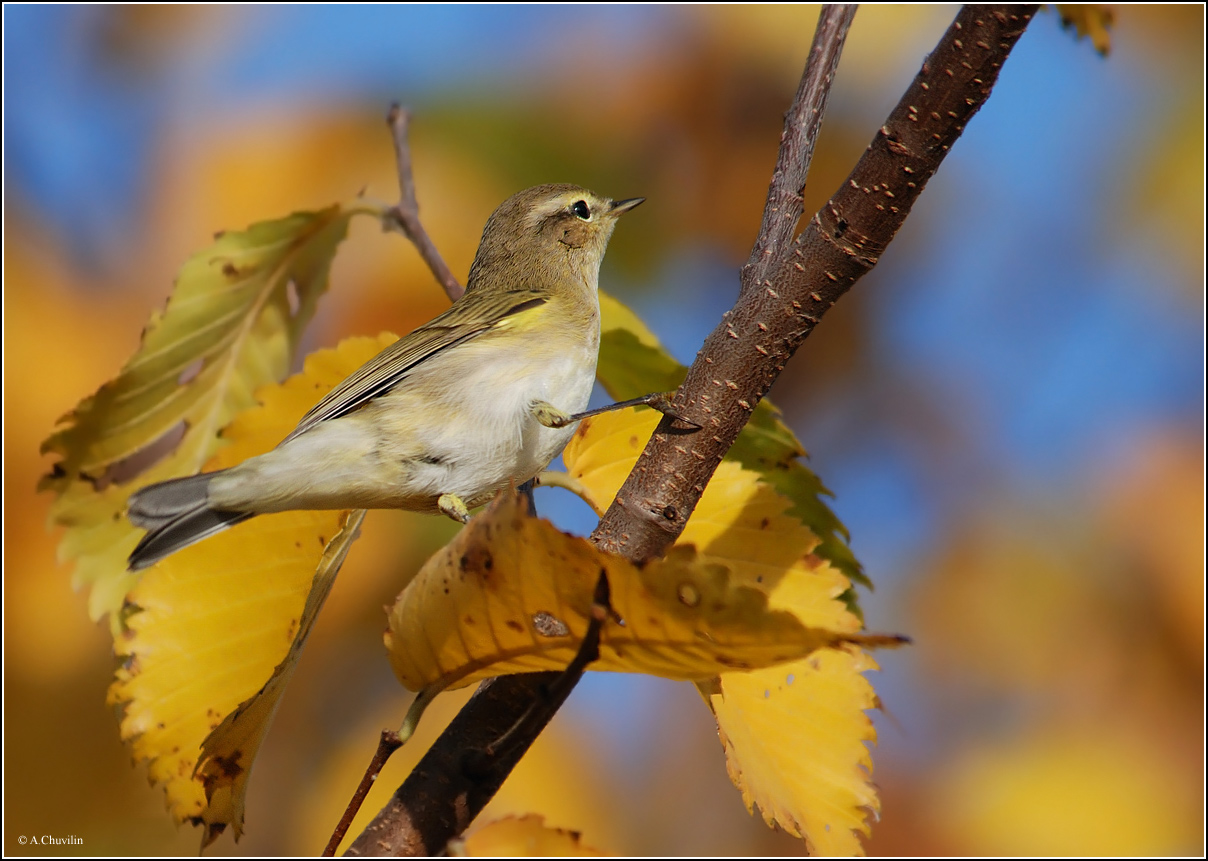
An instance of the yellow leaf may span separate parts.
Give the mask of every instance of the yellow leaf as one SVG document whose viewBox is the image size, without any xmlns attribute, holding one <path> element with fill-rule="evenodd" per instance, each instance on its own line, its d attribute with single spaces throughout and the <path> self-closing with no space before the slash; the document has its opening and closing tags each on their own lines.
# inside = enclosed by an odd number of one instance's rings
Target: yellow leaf
<svg viewBox="0 0 1208 861">
<path fill-rule="evenodd" d="M 567 473 L 582 484 L 581 496 L 599 516 L 603 514 L 631 471 L 638 457 L 660 420 L 660 414 L 647 408 L 609 412 L 582 420 L 562 454 Z"/>
<path fill-rule="evenodd" d="M 365 511 L 342 512 L 338 533 L 325 545 L 323 556 L 318 565 L 288 653 L 274 669 L 271 677 L 254 696 L 245 701 L 205 738 L 194 776 L 203 782 L 207 805 L 201 817 L 205 824 L 203 846 L 209 844 L 231 823 L 237 837 L 241 833 L 247 784 L 255 757 L 266 734 L 316 618 L 323 605 L 363 520 Z"/>
<path fill-rule="evenodd" d="M 1114 14 L 1111 9 L 1100 4 L 1055 4 L 1063 26 L 1074 28 L 1078 39 L 1089 37 L 1096 51 L 1103 56 L 1107 56 L 1110 50 L 1110 29 L 1114 22 Z"/>
<path fill-rule="evenodd" d="M 543 816 L 532 814 L 521 817 L 511 816 L 488 824 L 478 829 L 462 841 L 460 848 L 463 854 L 470 857 L 590 857 L 603 856 L 601 851 L 582 845 L 579 832 L 552 828 L 545 825 Z"/>
<path fill-rule="evenodd" d="M 730 774 L 749 808 L 757 803 L 766 821 L 806 840 L 812 854 L 861 854 L 857 833 L 868 834 L 867 816 L 879 809 L 875 789 L 870 782 L 871 761 L 865 742 L 875 742 L 875 731 L 864 711 L 876 706 L 875 693 L 860 673 L 876 666 L 862 651 L 824 649 L 799 662 L 746 672 L 728 672 L 698 685 L 716 715 Z M 816 554 L 819 539 L 798 518 L 794 507 L 755 472 L 727 460 L 718 467 L 679 539 L 696 545 L 700 563 L 723 564 L 741 584 L 765 592 L 769 609 L 790 612 L 805 625 L 837 632 L 858 632 L 861 622 L 843 601 L 850 583 L 837 568 Z M 599 512 L 610 504 L 660 417 L 644 411 L 608 413 L 583 421 L 563 455 L 569 474 L 580 483 L 590 504 Z"/>
<path fill-rule="evenodd" d="M 317 511 L 263 515 L 174 554 L 146 571 L 130 593 L 124 614 L 126 629 L 115 645 L 124 662 L 108 695 L 111 703 L 123 705 L 122 737 L 132 741 L 135 759 L 147 762 L 152 782 L 164 786 L 170 810 L 176 819 L 204 825 L 207 844 L 229 823 L 240 834 L 247 776 L 302 646 L 360 522 L 363 512 Z M 308 357 L 304 372 L 258 393 L 262 404 L 237 416 L 224 433 L 229 442 L 206 467 L 218 470 L 270 449 L 325 392 L 395 339 L 386 333 L 378 338 L 354 338 Z"/>
<path fill-rule="evenodd" d="M 716 717 L 730 777 L 741 792 L 748 809 L 757 804 L 766 822 L 804 839 L 811 855 L 863 855 L 857 834 L 869 835 L 869 817 L 876 818 L 880 807 L 875 788 L 871 782 L 872 760 L 865 743 L 876 743 L 875 729 L 864 711 L 877 706 L 875 691 L 861 673 L 878 667 L 867 654 L 853 647 L 849 650 L 825 649 L 799 662 L 746 673 L 725 673 L 704 693 Z"/>
<path fill-rule="evenodd" d="M 808 526 L 821 541 L 816 553 L 830 561 L 851 580 L 872 587 L 847 545 L 848 531 L 821 498 L 831 494 L 800 459 L 806 452 L 793 434 L 779 419 L 780 412 L 765 398 L 757 406 L 726 458 L 756 472 L 792 502 L 792 514 Z M 597 377 L 609 394 L 618 400 L 633 398 L 655 391 L 674 390 L 680 385 L 687 370 L 667 353 L 654 335 L 633 312 L 614 298 L 601 291 L 601 341 Z M 637 435 L 635 456 L 641 451 L 657 423 L 652 418 L 648 430 Z M 855 592 L 849 591 L 844 598 L 851 609 L 858 613 Z M 654 413 L 641 412 L 637 414 L 657 418 Z"/>
<path fill-rule="evenodd" d="M 695 545 L 703 559 L 723 563 L 738 577 L 768 593 L 772 607 L 792 611 L 810 625 L 845 631 L 859 630 L 860 622 L 837 598 L 844 594 L 849 584 L 841 573 L 813 554 L 819 546 L 818 538 L 791 513 L 791 503 L 763 481 L 761 475 L 730 461 L 720 464 L 681 535 L 681 542 Z M 660 418 L 656 412 L 643 410 L 607 413 L 584 420 L 562 455 L 569 474 L 583 486 L 586 501 L 600 514 L 611 502 Z"/>
<path fill-rule="evenodd" d="M 600 656 L 591 669 L 643 673 L 675 679 L 703 679 L 729 668 L 764 667 L 801 658 L 822 647 L 851 642 L 890 644 L 886 639 L 807 626 L 789 611 L 770 609 L 765 592 L 740 582 L 725 566 L 700 557 L 692 546 L 678 546 L 665 558 L 639 568 L 622 557 L 602 553 L 587 540 L 560 532 L 548 522 L 529 516 L 514 496 L 504 494 L 426 563 L 391 608 L 386 643 L 396 675 L 408 689 L 456 687 L 499 674 L 564 669 L 576 654 L 592 616 L 592 597 L 600 573 L 608 575 L 612 608 L 623 622 L 606 621 L 600 634 Z"/>
<path fill-rule="evenodd" d="M 785 474 L 785 468 L 753 469 L 745 463 L 727 459 L 720 465 L 688 523 L 680 540 L 697 544 L 705 552 L 703 534 L 711 540 L 741 511 L 746 500 L 758 494 L 762 511 L 775 518 L 764 525 L 762 514 L 757 518 L 748 515 L 747 534 L 743 542 L 727 551 L 726 557 L 733 562 L 770 548 L 765 539 L 768 533 L 777 533 L 782 549 L 792 543 L 792 550 L 779 553 L 784 559 L 811 552 L 833 564 L 837 571 L 850 576 L 850 567 L 835 562 L 833 549 L 841 545 L 845 555 L 851 553 L 840 541 L 820 542 L 815 531 L 801 517 L 802 507 L 784 496 L 779 485 L 767 483 L 769 475 Z M 584 499 L 601 515 L 614 498 L 661 418 L 652 410 L 627 410 L 603 414 L 583 420 L 563 453 L 568 474 L 582 485 Z M 849 579 L 838 575 L 834 582 L 843 584 L 840 591 L 851 610 Z M 710 533 L 701 533 L 709 521 L 720 518 Z M 736 477 L 745 475 L 740 487 L 722 476 Z M 790 541 L 785 531 L 791 528 L 795 537 Z M 807 488 L 801 494 L 813 495 Z M 757 483 L 764 489 L 757 492 Z M 858 626 L 858 617 L 851 621 Z"/>
<path fill-rule="evenodd" d="M 76 559 L 74 586 L 92 585 L 88 606 L 94 619 L 118 609 L 137 576 L 126 571 L 125 559 L 137 541 L 137 533 L 123 516 L 129 494 L 148 483 L 196 473 L 221 445 L 217 433 L 236 413 L 252 405 L 255 388 L 286 376 L 302 333 L 327 285 L 331 259 L 355 209 L 336 206 L 221 234 L 212 246 L 185 262 L 165 311 L 154 313 L 144 331 L 141 346 L 119 374 L 64 417 L 66 425 L 43 442 L 43 450 L 60 455 L 53 472 L 39 485 L 58 494 L 50 514 L 51 523 L 68 527 L 59 549 L 60 559 Z"/>
<path fill-rule="evenodd" d="M 872 761 L 864 742 L 876 742 L 876 733 L 864 710 L 876 707 L 876 694 L 861 673 L 877 667 L 865 653 L 850 646 L 851 651 L 821 650 L 801 662 L 742 673 L 723 673 L 705 696 L 716 716 L 730 775 L 749 809 L 757 803 L 766 822 L 805 839 L 811 855 L 862 855 L 857 833 L 869 834 L 868 815 L 875 817 L 880 805 L 871 778 Z M 847 587 L 847 579 L 826 561 L 811 555 L 818 539 L 794 517 L 785 514 L 789 503 L 754 474 L 733 463 L 721 463 L 680 539 L 696 543 L 703 559 L 722 561 L 739 576 L 769 593 L 769 607 L 790 611 L 806 624 L 838 631 L 859 631 L 860 621 L 840 599 Z"/>
</svg>

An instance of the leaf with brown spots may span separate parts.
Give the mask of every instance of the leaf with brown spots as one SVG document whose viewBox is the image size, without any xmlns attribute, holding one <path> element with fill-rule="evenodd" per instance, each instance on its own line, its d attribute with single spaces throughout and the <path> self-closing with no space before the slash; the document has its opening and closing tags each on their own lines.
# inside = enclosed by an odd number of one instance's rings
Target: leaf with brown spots
<svg viewBox="0 0 1208 861">
<path fill-rule="evenodd" d="M 218 432 L 236 413 L 253 405 L 253 392 L 262 384 L 279 382 L 288 372 L 304 330 L 327 286 L 331 260 L 357 208 L 338 205 L 223 233 L 213 245 L 189 259 L 182 268 L 165 310 L 151 314 L 139 348 L 116 377 L 79 403 L 41 447 L 60 457 L 39 487 L 56 493 L 50 516 L 52 524 L 68 527 L 59 547 L 60 558 L 75 560 L 75 587 L 90 586 L 89 607 L 94 620 L 109 612 L 115 635 L 121 627 L 117 612 L 138 576 L 127 571 L 125 561 L 140 535 L 123 516 L 128 496 L 146 484 L 196 473 L 221 446 Z"/>
<path fill-rule="evenodd" d="M 702 680 L 728 669 L 765 667 L 800 659 L 820 648 L 849 643 L 893 646 L 898 640 L 810 626 L 789 610 L 771 606 L 768 594 L 687 544 L 675 547 L 665 558 L 639 568 L 622 557 L 602 553 L 586 539 L 562 533 L 546 521 L 531 517 L 515 495 L 503 494 L 426 563 L 390 609 L 386 644 L 396 675 L 408 689 L 455 687 L 500 674 L 563 669 L 574 658 L 591 619 L 593 593 L 601 573 L 607 575 L 615 618 L 604 623 L 600 639 L 600 656 L 591 669 L 643 673 L 674 679 Z"/>
<path fill-rule="evenodd" d="M 313 511 L 263 515 L 171 555 L 143 573 L 124 608 L 125 629 L 115 646 L 124 663 L 109 691 L 109 701 L 123 707 L 122 738 L 131 741 L 135 760 L 146 762 L 152 782 L 164 786 L 169 808 L 178 822 L 189 821 L 204 827 L 206 844 L 230 824 L 238 837 L 242 827 L 244 794 L 251 767 L 307 636 L 360 523 L 363 512 Z M 220 469 L 272 448 L 324 393 L 396 338 L 388 333 L 378 338 L 355 338 L 308 356 L 304 372 L 257 393 L 261 404 L 236 416 L 223 435 L 230 442 L 205 466 Z"/>
</svg>

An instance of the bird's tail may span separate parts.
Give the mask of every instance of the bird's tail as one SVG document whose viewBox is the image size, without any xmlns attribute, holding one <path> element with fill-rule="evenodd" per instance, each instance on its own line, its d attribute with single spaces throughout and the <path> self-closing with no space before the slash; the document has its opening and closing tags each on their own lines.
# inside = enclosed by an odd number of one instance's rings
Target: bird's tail
<svg viewBox="0 0 1208 861">
<path fill-rule="evenodd" d="M 128 559 L 129 570 L 140 570 L 185 547 L 252 517 L 253 513 L 215 510 L 208 507 L 208 484 L 218 472 L 213 472 L 163 482 L 146 487 L 133 494 L 128 503 L 128 515 L 132 524 L 148 530 Z"/>
</svg>

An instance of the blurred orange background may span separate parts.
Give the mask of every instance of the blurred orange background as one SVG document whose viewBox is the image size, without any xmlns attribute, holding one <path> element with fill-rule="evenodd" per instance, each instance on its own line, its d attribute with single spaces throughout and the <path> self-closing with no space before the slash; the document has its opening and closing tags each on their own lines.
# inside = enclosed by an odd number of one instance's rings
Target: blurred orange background
<svg viewBox="0 0 1208 861">
<path fill-rule="evenodd" d="M 1204 850 L 1203 7 L 1119 7 L 1108 60 L 1041 12 L 1006 65 L 999 86 L 926 192 L 884 260 L 823 322 L 771 393 L 807 448 L 877 590 L 862 597 L 869 628 L 911 634 L 913 648 L 879 656 L 880 744 L 874 756 L 884 809 L 867 848 L 876 855 L 1202 854 Z M 413 152 L 422 219 L 456 274 L 464 279 L 486 216 L 510 193 L 538 182 L 577 182 L 614 197 L 648 197 L 611 243 L 601 283 L 634 307 L 685 362 L 736 296 L 738 270 L 754 240 L 783 121 L 807 54 L 817 7 L 263 9 L 192 7 L 14 9 L 5 7 L 5 850 L 6 854 L 192 855 L 200 834 L 173 825 L 122 745 L 104 694 L 115 666 L 106 626 L 92 623 L 45 526 L 49 499 L 33 491 L 51 461 L 35 454 L 57 418 L 119 370 L 183 261 L 217 231 L 367 193 L 386 200 L 397 195 L 385 107 L 399 98 L 414 110 Z M 728 779 L 713 723 L 690 686 L 592 673 L 487 813 L 535 811 L 609 853 L 693 855 L 796 854 L 805 847 L 748 815 Z M 434 518 L 372 512 L 323 612 L 251 780 L 246 837 L 217 843 L 216 854 L 317 854 L 385 727 L 398 724 L 408 701 L 384 660 L 382 607 L 454 527 Z M 953 8 L 867 6 L 855 17 L 805 196 L 810 213 L 839 185 L 954 14 Z M 312 348 L 355 334 L 408 331 L 447 303 L 407 242 L 355 221 L 309 337 Z M 365 806 L 375 812 L 418 754 L 411 749 L 389 768 Z M 455 712 L 460 695 L 445 696 L 425 722 L 428 738 Z M 21 846 L 29 835 L 80 836 L 80 846 Z M 537 498 L 546 513 L 565 506 L 552 489 Z M 586 530 L 585 507 L 558 521 Z"/>
</svg>

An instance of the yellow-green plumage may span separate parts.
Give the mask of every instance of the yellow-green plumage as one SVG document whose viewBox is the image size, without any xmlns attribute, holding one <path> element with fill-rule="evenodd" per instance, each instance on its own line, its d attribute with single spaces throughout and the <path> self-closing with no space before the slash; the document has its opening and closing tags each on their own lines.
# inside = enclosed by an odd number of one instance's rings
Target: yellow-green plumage
<svg viewBox="0 0 1208 861">
<path fill-rule="evenodd" d="M 568 441 L 575 424 L 553 429 L 540 422 L 533 408 L 543 403 L 570 415 L 586 408 L 594 379 L 599 339 L 598 270 L 616 219 L 641 199 L 615 202 L 569 184 L 530 187 L 504 202 L 488 220 L 463 296 L 444 313 L 387 348 L 343 381 L 305 415 L 295 430 L 272 451 L 224 471 L 152 485 L 131 496 L 130 520 L 151 530 L 130 558 L 131 568 L 140 568 L 254 514 L 297 509 L 393 508 L 464 515 L 464 509 L 486 502 L 501 487 L 526 481 L 544 469 Z"/>
</svg>

